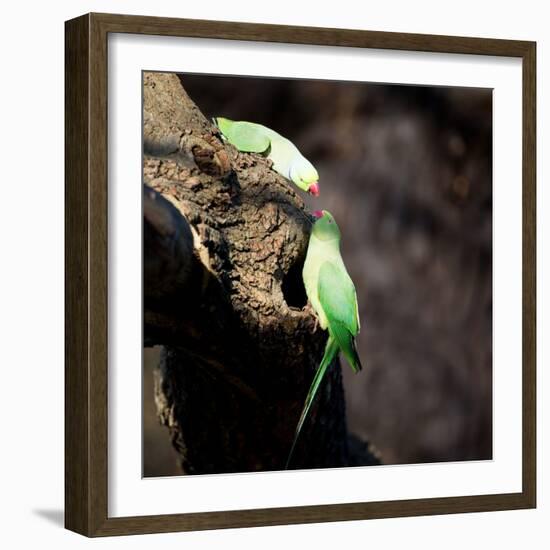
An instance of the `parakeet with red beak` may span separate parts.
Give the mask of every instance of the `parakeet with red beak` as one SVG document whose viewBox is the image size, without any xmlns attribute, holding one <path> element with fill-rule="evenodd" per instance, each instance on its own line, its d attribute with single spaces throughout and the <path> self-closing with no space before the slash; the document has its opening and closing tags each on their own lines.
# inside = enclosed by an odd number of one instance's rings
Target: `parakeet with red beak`
<svg viewBox="0 0 550 550">
<path fill-rule="evenodd" d="M 319 196 L 318 173 L 312 164 L 304 157 L 293 143 L 276 132 L 262 125 L 244 121 L 233 121 L 227 118 L 215 117 L 213 120 L 225 140 L 235 146 L 239 151 L 263 154 L 273 162 L 273 169 L 281 175 L 290 180 L 299 188 L 315 196 Z"/>
<path fill-rule="evenodd" d="M 340 251 L 341 234 L 333 216 L 326 210 L 314 212 L 317 219 L 312 229 L 303 270 L 303 279 L 307 296 L 317 315 L 320 327 L 328 331 L 328 337 L 323 358 L 311 384 L 295 433 L 294 440 L 287 461 L 286 468 L 290 465 L 296 443 L 324 376 L 329 366 L 340 351 L 356 374 L 362 367 L 355 345 L 355 338 L 360 329 L 360 323 L 356 290 L 343 262 Z"/>
</svg>

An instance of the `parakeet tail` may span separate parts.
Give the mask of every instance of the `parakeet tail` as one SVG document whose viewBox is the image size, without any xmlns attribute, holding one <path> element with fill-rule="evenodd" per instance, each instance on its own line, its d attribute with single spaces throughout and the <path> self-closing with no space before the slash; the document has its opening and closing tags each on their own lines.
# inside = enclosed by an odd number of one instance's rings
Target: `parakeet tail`
<svg viewBox="0 0 550 550">
<path fill-rule="evenodd" d="M 232 123 L 232 121 L 228 119 L 221 117 L 212 117 L 213 122 L 218 128 L 224 137 L 227 134 Z"/>
<path fill-rule="evenodd" d="M 305 421 L 319 389 L 321 383 L 328 368 L 337 354 L 339 349 L 336 341 L 329 335 L 322 360 L 317 370 L 311 385 L 296 429 L 294 439 L 286 462 L 285 469 L 289 468 L 298 439 Z"/>
</svg>

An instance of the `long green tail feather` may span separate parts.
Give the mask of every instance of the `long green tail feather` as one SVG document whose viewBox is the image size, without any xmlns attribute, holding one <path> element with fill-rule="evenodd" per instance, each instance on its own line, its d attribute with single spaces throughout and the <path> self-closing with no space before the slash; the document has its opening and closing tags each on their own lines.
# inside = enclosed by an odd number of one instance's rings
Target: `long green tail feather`
<svg viewBox="0 0 550 550">
<path fill-rule="evenodd" d="M 338 352 L 338 345 L 331 335 L 329 334 L 323 358 L 317 370 L 309 390 L 295 433 L 293 443 L 286 462 L 285 469 L 288 469 L 300 434 L 304 423 L 308 415 L 326 371 L 329 366 Z"/>
</svg>

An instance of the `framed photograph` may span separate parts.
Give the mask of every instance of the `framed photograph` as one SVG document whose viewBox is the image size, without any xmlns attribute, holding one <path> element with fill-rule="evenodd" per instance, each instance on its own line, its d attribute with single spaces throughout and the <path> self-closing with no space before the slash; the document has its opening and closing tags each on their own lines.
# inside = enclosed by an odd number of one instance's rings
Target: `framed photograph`
<svg viewBox="0 0 550 550">
<path fill-rule="evenodd" d="M 536 506 L 535 379 L 535 46 L 534 42 L 101 14 L 89 14 L 66 22 L 66 527 L 87 537 L 531 508 Z"/>
</svg>

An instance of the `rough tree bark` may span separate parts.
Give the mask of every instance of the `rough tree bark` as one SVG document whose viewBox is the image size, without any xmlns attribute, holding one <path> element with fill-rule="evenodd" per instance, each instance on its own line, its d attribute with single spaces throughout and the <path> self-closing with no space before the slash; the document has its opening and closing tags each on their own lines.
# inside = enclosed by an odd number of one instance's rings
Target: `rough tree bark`
<svg viewBox="0 0 550 550">
<path fill-rule="evenodd" d="M 282 469 L 308 388 L 323 351 L 326 334 L 316 327 L 314 315 L 307 302 L 301 276 L 311 222 L 301 199 L 286 180 L 270 169 L 269 161 L 258 155 L 242 154 L 222 142 L 217 131 L 187 95 L 177 75 L 150 73 L 144 75 L 144 325 L 144 344 L 164 346 L 156 386 L 156 402 L 160 419 L 168 427 L 185 473 L 214 473 Z M 330 467 L 376 463 L 365 444 L 349 443 L 345 420 L 345 407 L 340 367 L 337 361 L 332 367 L 298 446 L 293 468 Z"/>
</svg>

